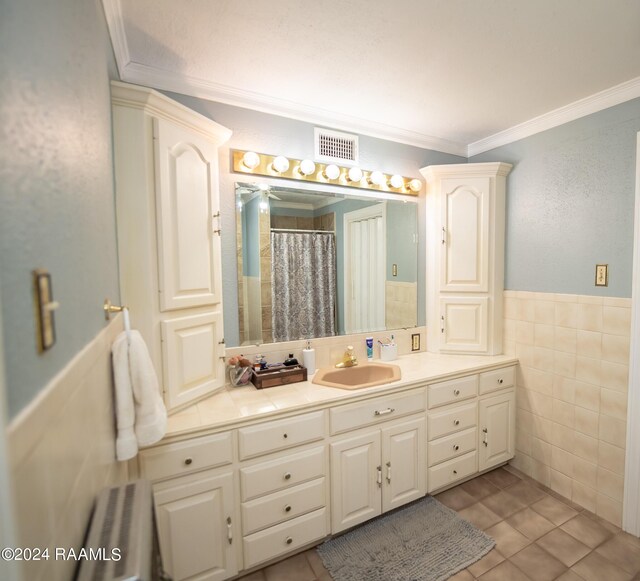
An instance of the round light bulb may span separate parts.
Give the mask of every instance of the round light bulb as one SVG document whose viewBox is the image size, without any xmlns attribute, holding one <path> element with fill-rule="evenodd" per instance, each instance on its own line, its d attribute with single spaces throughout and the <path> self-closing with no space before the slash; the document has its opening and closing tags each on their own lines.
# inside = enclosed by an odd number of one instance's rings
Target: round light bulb
<svg viewBox="0 0 640 581">
<path fill-rule="evenodd" d="M 353 167 L 349 169 L 348 174 L 348 180 L 351 182 L 360 182 L 363 176 L 362 170 L 357 167 Z"/>
<path fill-rule="evenodd" d="M 243 156 L 243 165 L 250 170 L 254 169 L 258 166 L 260 162 L 260 158 L 258 154 L 252 151 L 246 151 Z"/>
<path fill-rule="evenodd" d="M 266 212 L 267 211 L 269 207 L 269 203 L 267 199 L 265 198 L 264 197 L 261 201 L 260 200 L 259 207 L 262 212 Z"/>
<path fill-rule="evenodd" d="M 403 187 L 404 183 L 403 177 L 397 174 L 395 174 L 390 178 L 389 183 L 389 184 L 392 188 L 397 189 L 399 189 Z"/>
<path fill-rule="evenodd" d="M 370 183 L 374 185 L 379 186 L 384 182 L 384 175 L 379 171 L 373 171 L 370 175 L 369 179 Z"/>
<path fill-rule="evenodd" d="M 316 166 L 314 162 L 310 160 L 306 159 L 301 161 L 299 167 L 299 171 L 303 176 L 307 176 L 311 175 L 315 172 Z"/>
<path fill-rule="evenodd" d="M 325 178 L 331 180 L 337 180 L 340 174 L 340 170 L 338 166 L 334 164 L 329 164 L 331 165 L 326 166 L 324 173 Z"/>
<path fill-rule="evenodd" d="M 409 183 L 409 189 L 414 192 L 418 192 L 420 191 L 422 187 L 422 183 L 420 180 L 416 179 L 412 179 Z"/>
<path fill-rule="evenodd" d="M 272 166 L 273 170 L 277 172 L 277 173 L 281 173 L 286 172 L 289 168 L 289 161 L 286 157 L 282 156 L 277 156 L 273 161 Z"/>
</svg>

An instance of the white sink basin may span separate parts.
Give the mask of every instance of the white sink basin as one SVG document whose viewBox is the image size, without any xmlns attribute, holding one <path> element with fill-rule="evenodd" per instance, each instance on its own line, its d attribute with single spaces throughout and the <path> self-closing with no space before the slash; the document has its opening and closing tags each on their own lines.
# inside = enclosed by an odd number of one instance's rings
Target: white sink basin
<svg viewBox="0 0 640 581">
<path fill-rule="evenodd" d="M 317 371 L 312 382 L 329 387 L 352 390 L 360 389 L 397 381 L 401 378 L 401 371 L 399 366 L 391 364 L 372 362 L 346 368 L 324 368 Z"/>
</svg>

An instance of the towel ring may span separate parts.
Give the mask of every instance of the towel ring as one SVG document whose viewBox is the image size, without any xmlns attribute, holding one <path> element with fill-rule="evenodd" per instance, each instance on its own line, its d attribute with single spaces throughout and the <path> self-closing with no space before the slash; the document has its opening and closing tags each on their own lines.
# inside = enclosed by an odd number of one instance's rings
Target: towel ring
<svg viewBox="0 0 640 581">
<path fill-rule="evenodd" d="M 121 312 L 127 307 L 125 306 L 118 306 L 112 304 L 109 298 L 106 298 L 104 302 L 103 308 L 105 316 L 105 321 L 110 321 L 112 313 L 116 313 Z"/>
</svg>

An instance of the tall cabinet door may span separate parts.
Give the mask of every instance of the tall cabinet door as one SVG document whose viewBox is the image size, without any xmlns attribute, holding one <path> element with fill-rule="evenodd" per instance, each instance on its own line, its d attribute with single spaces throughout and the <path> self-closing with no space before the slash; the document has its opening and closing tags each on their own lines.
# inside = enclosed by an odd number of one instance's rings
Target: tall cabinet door
<svg viewBox="0 0 640 581">
<path fill-rule="evenodd" d="M 332 533 L 336 533 L 354 526 L 381 514 L 382 467 L 380 465 L 380 432 L 376 431 L 364 435 L 339 441 L 331 444 L 331 455 L 332 493 L 331 497 Z"/>
<path fill-rule="evenodd" d="M 238 568 L 235 547 L 234 529 L 236 525 L 234 516 L 233 477 L 231 472 L 215 476 L 206 476 L 180 484 L 171 485 L 155 490 L 154 498 L 161 554 L 164 568 L 175 581 L 196 579 L 200 581 L 221 581 L 237 574 Z"/>
<path fill-rule="evenodd" d="M 482 471 L 507 461 L 514 457 L 515 441 L 515 391 L 506 394 L 480 400 L 479 405 L 479 424 L 480 428 L 479 459 L 479 470 Z"/>
<path fill-rule="evenodd" d="M 390 427 L 382 430 L 382 454 L 383 486 L 382 508 L 384 512 L 393 509 L 424 496 L 426 489 L 426 452 L 425 419 L 421 418 Z"/>
<path fill-rule="evenodd" d="M 441 275 L 441 292 L 487 292 L 489 283 L 489 232 L 490 178 L 450 178 L 442 180 L 442 192 L 441 207 L 443 228 L 442 232 Z"/>
<path fill-rule="evenodd" d="M 165 395 L 165 400 L 169 409 L 185 404 L 200 396 L 202 396 L 223 385 L 225 381 L 224 347 L 222 333 L 223 325 L 221 312 L 217 312 L 186 316 L 161 322 L 163 358 L 163 372 Z"/>
<path fill-rule="evenodd" d="M 218 186 L 216 182 L 217 170 L 217 150 L 215 146 L 195 133 L 163 119 L 155 118 L 154 123 L 154 135 L 156 166 L 156 184 L 160 305 L 161 311 L 217 304 L 221 302 L 221 281 Z"/>
</svg>

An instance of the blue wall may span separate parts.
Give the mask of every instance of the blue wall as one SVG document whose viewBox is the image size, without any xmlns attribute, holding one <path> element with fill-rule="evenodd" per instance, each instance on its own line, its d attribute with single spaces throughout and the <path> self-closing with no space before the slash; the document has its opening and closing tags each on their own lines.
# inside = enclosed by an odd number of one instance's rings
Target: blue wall
<svg viewBox="0 0 640 581">
<path fill-rule="evenodd" d="M 515 164 L 507 184 L 506 272 L 505 288 L 515 290 L 626 297 L 631 297 L 634 198 L 635 194 L 636 135 L 640 128 L 640 99 L 636 99 L 470 158 L 469 162 L 488 161 L 502 161 Z M 609 264 L 609 287 L 594 287 L 595 264 Z"/>
<path fill-rule="evenodd" d="M 9 414 L 14 417 L 105 325 L 102 306 L 105 296 L 119 302 L 113 183 L 111 116 L 109 80 L 117 75 L 101 3 L 64 0 L 53 2 L 25 1 L 3 3 L 0 25 L 0 162 L 3 177 L 0 181 L 0 259 L 2 308 Z M 42 356 L 37 354 L 31 271 L 39 266 L 52 272 L 54 297 L 62 304 L 56 315 L 57 344 Z"/>
</svg>

